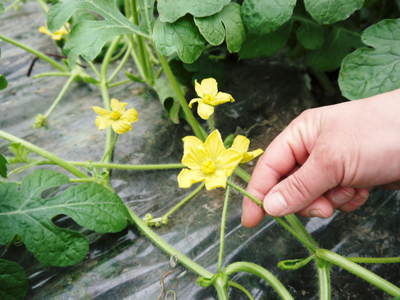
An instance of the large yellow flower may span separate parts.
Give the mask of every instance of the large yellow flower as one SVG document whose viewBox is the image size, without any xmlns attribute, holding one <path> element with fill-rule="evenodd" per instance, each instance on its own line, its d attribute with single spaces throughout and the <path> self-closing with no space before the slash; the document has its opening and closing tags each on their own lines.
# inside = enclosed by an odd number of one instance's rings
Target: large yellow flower
<svg viewBox="0 0 400 300">
<path fill-rule="evenodd" d="M 111 126 L 114 131 L 118 134 L 122 134 L 127 132 L 131 130 L 132 128 L 131 124 L 138 120 L 138 112 L 133 108 L 126 110 L 127 103 L 121 102 L 116 99 L 111 99 L 111 111 L 105 109 L 97 106 L 93 106 L 92 108 L 98 115 L 96 119 L 96 125 L 98 129 L 103 130 Z"/>
<path fill-rule="evenodd" d="M 192 184 L 203 181 L 205 182 L 206 189 L 209 190 L 221 187 L 225 188 L 227 179 L 238 165 L 242 158 L 242 153 L 239 152 L 233 149 L 225 149 L 219 130 L 214 130 L 207 138 L 204 143 L 196 137 L 190 136 L 183 138 L 184 146 L 184 154 L 182 160 L 182 164 L 186 166 L 178 175 L 178 183 L 180 188 L 189 188 Z"/>
<path fill-rule="evenodd" d="M 257 149 L 253 151 L 248 152 L 248 149 L 250 144 L 250 140 L 244 136 L 240 135 L 236 136 L 231 147 L 231 149 L 233 149 L 237 151 L 242 154 L 242 159 L 239 163 L 244 163 L 248 162 L 252 160 L 263 153 L 263 149 Z"/>
<path fill-rule="evenodd" d="M 207 120 L 214 112 L 214 107 L 221 104 L 228 102 L 234 102 L 233 98 L 230 94 L 222 92 L 218 92 L 218 86 L 217 81 L 213 78 L 208 78 L 202 80 L 200 84 L 195 80 L 195 89 L 197 94 L 199 98 L 195 98 L 190 101 L 189 106 L 191 108 L 193 104 L 197 102 L 198 104 L 197 112 L 202 119 Z"/>
<path fill-rule="evenodd" d="M 62 27 L 58 30 L 53 33 L 52 32 L 48 30 L 47 26 L 40 26 L 39 28 L 39 32 L 45 34 L 49 36 L 54 40 L 60 40 L 64 37 L 63 36 L 68 34 L 68 31 L 64 26 Z"/>
</svg>

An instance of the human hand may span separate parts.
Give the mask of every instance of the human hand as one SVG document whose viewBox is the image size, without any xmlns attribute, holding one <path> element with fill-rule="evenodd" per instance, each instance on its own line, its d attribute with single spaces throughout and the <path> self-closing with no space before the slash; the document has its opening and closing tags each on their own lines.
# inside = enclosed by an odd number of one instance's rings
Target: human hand
<svg viewBox="0 0 400 300">
<path fill-rule="evenodd" d="M 368 189 L 378 185 L 398 186 L 394 183 L 400 180 L 400 89 L 391 92 L 360 100 L 308 110 L 303 113 L 289 124 L 287 128 L 280 133 L 267 148 L 257 164 L 246 190 L 263 201 L 265 210 L 269 215 L 278 216 L 295 213 L 311 217 L 330 217 L 336 208 L 347 212 L 352 211 L 364 204 L 368 197 Z M 243 203 L 242 224 L 248 228 L 257 225 L 265 215 L 264 210 L 245 197 Z"/>
</svg>

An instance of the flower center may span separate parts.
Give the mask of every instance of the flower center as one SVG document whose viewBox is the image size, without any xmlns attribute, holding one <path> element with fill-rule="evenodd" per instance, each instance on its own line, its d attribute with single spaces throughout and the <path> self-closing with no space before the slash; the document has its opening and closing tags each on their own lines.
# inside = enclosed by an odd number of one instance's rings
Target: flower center
<svg viewBox="0 0 400 300">
<path fill-rule="evenodd" d="M 201 170 L 204 174 L 208 175 L 213 174 L 216 170 L 216 168 L 215 164 L 212 160 L 208 159 L 202 164 L 201 169 Z"/>
<path fill-rule="evenodd" d="M 214 100 L 214 96 L 207 94 L 202 98 L 202 99 L 205 104 L 207 104 L 212 105 L 215 99 Z"/>
<path fill-rule="evenodd" d="M 112 111 L 110 115 L 110 119 L 115 121 L 120 119 L 121 115 L 121 113 L 117 111 Z"/>
</svg>

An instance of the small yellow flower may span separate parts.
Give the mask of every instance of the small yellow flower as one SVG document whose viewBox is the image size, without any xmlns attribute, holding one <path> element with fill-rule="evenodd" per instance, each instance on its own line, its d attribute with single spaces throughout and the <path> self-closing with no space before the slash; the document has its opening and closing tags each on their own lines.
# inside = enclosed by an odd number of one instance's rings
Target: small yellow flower
<svg viewBox="0 0 400 300">
<path fill-rule="evenodd" d="M 233 149 L 225 149 L 219 130 L 214 130 L 207 138 L 204 143 L 196 137 L 190 136 L 183 138 L 184 146 L 184 154 L 182 160 L 182 164 L 186 166 L 179 174 L 177 179 L 180 188 L 189 188 L 192 184 L 203 181 L 205 182 L 206 189 L 209 190 L 221 187 L 225 188 L 227 179 L 238 165 L 242 158 L 242 153 L 239 152 Z"/>
<path fill-rule="evenodd" d="M 127 132 L 132 129 L 131 123 L 137 122 L 138 118 L 138 112 L 133 108 L 126 110 L 127 103 L 121 102 L 116 99 L 111 99 L 111 111 L 105 109 L 97 106 L 93 106 L 92 109 L 99 115 L 96 119 L 96 125 L 98 129 L 103 130 L 111 126 L 114 131 L 118 134 L 122 134 Z"/>
<path fill-rule="evenodd" d="M 64 26 L 62 27 L 58 30 L 53 33 L 48 30 L 47 26 L 40 26 L 39 28 L 39 32 L 45 34 L 49 36 L 54 40 L 60 40 L 64 37 L 63 36 L 68 34 L 68 31 Z"/>
<path fill-rule="evenodd" d="M 198 104 L 197 112 L 202 119 L 207 120 L 214 112 L 214 107 L 221 104 L 228 102 L 234 102 L 233 98 L 230 94 L 222 92 L 218 92 L 218 86 L 217 81 L 213 78 L 208 78 L 202 80 L 200 84 L 195 80 L 195 88 L 197 95 L 201 98 L 195 98 L 190 101 L 189 106 L 191 108 L 193 104 L 197 102 Z"/>
<path fill-rule="evenodd" d="M 236 136 L 231 147 L 231 149 L 233 149 L 237 151 L 242 154 L 242 159 L 239 163 L 244 163 L 248 162 L 252 160 L 263 153 L 263 149 L 257 149 L 253 151 L 248 152 L 248 149 L 250 144 L 250 140 L 244 136 L 240 135 Z"/>
</svg>

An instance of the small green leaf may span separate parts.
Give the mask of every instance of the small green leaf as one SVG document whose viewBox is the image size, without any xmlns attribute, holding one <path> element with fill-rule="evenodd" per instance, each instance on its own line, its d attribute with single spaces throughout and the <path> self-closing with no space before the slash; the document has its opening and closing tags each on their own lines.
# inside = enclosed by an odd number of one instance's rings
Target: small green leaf
<svg viewBox="0 0 400 300">
<path fill-rule="evenodd" d="M 77 11 L 88 11 L 100 15 L 103 20 L 94 20 L 81 17 L 77 24 L 73 28 L 65 46 L 65 50 L 69 57 L 70 64 L 75 62 L 80 54 L 87 60 L 93 60 L 101 51 L 105 44 L 117 36 L 124 34 L 136 34 L 148 37 L 148 34 L 135 25 L 122 14 L 117 7 L 114 0 L 69 0 L 58 3 L 51 8 L 48 13 L 48 25 L 50 30 L 53 31 L 60 29 Z"/>
<path fill-rule="evenodd" d="M 243 21 L 246 27 L 251 34 L 260 35 L 266 34 L 276 30 L 291 18 L 297 0 L 244 0 L 241 10 Z"/>
<path fill-rule="evenodd" d="M 369 97 L 378 94 L 386 92 L 399 88 L 400 84 L 400 19 L 388 19 L 382 21 L 367 28 L 362 35 L 362 42 L 371 47 L 362 47 L 347 56 L 343 61 L 339 76 L 339 85 L 343 95 L 347 98 L 352 100 Z"/>
<path fill-rule="evenodd" d="M 58 227 L 51 221 L 58 215 L 66 215 L 70 217 L 79 225 L 99 233 L 117 232 L 123 229 L 127 224 L 127 211 L 120 198 L 114 193 L 100 185 L 92 183 L 86 183 L 72 186 L 54 195 L 56 188 L 69 183 L 69 178 L 65 175 L 49 170 L 40 169 L 25 177 L 20 185 L 13 183 L 0 183 L 0 227 L 2 231 L 0 238 L 0 244 L 9 244 L 16 235 L 20 236 L 27 249 L 32 252 L 39 261 L 46 265 L 63 266 L 72 265 L 82 260 L 88 252 L 88 241 L 81 233 L 71 230 Z"/>
<path fill-rule="evenodd" d="M 212 46 L 220 45 L 226 38 L 227 47 L 230 52 L 238 52 L 245 38 L 245 32 L 240 13 L 240 5 L 236 3 L 231 3 L 224 7 L 222 11 L 214 15 L 206 17 L 194 19 L 195 23 L 203 36 Z"/>
<path fill-rule="evenodd" d="M 14 163 L 20 163 L 27 162 L 29 161 L 29 157 L 30 151 L 25 147 L 21 144 L 17 143 L 11 143 L 8 148 L 10 152 L 11 152 L 16 156 L 12 159 Z"/>
<path fill-rule="evenodd" d="M 347 19 L 348 17 L 363 6 L 365 0 L 304 0 L 305 8 L 315 20 L 322 24 L 330 24 Z"/>
<path fill-rule="evenodd" d="M 24 299 L 26 295 L 28 287 L 28 282 L 27 277 L 23 268 L 18 264 L 12 261 L 0 259 L 0 299 L 6 299 L 11 300 Z"/>
<path fill-rule="evenodd" d="M 160 18 L 161 22 L 167 22 L 172 23 L 179 19 L 187 14 L 190 14 L 196 17 L 204 17 L 212 15 L 217 13 L 222 10 L 225 5 L 229 4 L 230 0 L 207 0 L 203 1 L 193 0 L 157 0 L 157 8 Z"/>
<path fill-rule="evenodd" d="M 248 35 L 239 53 L 240 58 L 245 59 L 255 58 L 260 57 L 266 57 L 271 56 L 275 54 L 286 45 L 288 39 L 290 35 L 291 29 L 291 23 L 290 23 L 283 26 L 276 31 L 271 33 L 259 36 L 255 35 L 255 36 Z"/>
<path fill-rule="evenodd" d="M 169 117 L 174 124 L 179 124 L 179 118 L 180 106 L 179 101 L 174 98 L 176 98 L 176 94 L 170 83 L 168 81 L 163 75 L 155 80 L 154 89 L 156 92 L 164 109 L 167 111 Z"/>
<path fill-rule="evenodd" d="M 313 50 L 321 48 L 324 42 L 324 28 L 321 26 L 315 23 L 310 21 L 311 22 L 304 22 L 300 25 L 298 29 L 297 28 L 296 36 L 301 45 L 306 49 L 311 50 Z"/>
<path fill-rule="evenodd" d="M 184 63 L 192 63 L 199 57 L 205 48 L 205 42 L 192 20 L 188 18 L 183 18 L 172 24 L 162 22 L 158 20 L 155 22 L 153 34 L 153 38 L 157 48 L 165 56 L 177 55 Z"/>
<path fill-rule="evenodd" d="M 359 34 L 342 27 L 333 27 L 326 36 L 325 41 L 321 48 L 309 52 L 307 56 L 307 64 L 313 68 L 318 71 L 332 71 L 338 69 L 340 66 L 344 57 L 349 53 L 361 45 L 361 40 Z"/>
<path fill-rule="evenodd" d="M 7 178 L 7 164 L 8 162 L 6 158 L 0 153 L 0 176 L 5 177 L 3 178 Z"/>
<path fill-rule="evenodd" d="M 0 74 L 0 90 L 6 89 L 8 85 L 8 82 L 4 75 Z"/>
</svg>

